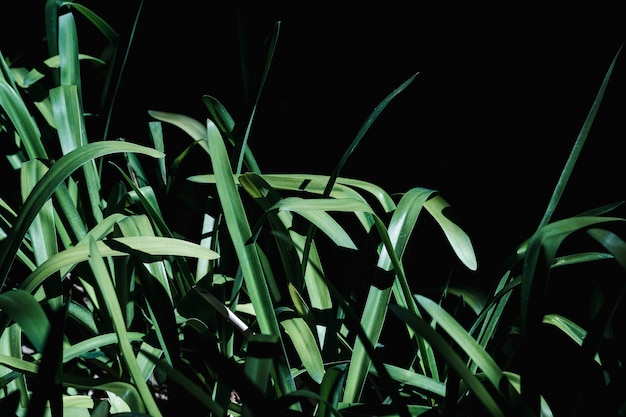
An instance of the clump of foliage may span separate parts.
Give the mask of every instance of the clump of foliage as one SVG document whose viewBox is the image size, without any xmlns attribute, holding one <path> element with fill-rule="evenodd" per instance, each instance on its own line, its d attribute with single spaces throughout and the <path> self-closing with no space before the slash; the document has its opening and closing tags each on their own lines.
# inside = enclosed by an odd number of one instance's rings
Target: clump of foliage
<svg viewBox="0 0 626 417">
<path fill-rule="evenodd" d="M 579 216 L 553 221 L 552 216 L 592 124 L 613 69 L 613 61 L 537 230 L 519 245 L 493 289 L 458 287 L 444 280 L 436 293 L 405 273 L 404 260 L 410 239 L 445 239 L 461 265 L 473 271 L 478 266 L 470 238 L 453 219 L 451 208 L 439 191 L 417 186 L 394 196 L 372 183 L 341 176 L 342 168 L 384 108 L 416 78 L 414 74 L 376 106 L 330 175 L 264 173 L 248 145 L 255 111 L 279 36 L 280 22 L 267 41 L 267 62 L 257 98 L 242 129 L 216 97 L 203 96 L 208 119 L 199 121 L 182 114 L 151 111 L 148 145 L 107 138 L 106 132 L 90 132 L 82 95 L 81 68 L 93 64 L 103 73 L 102 114 L 110 114 L 118 44 L 116 31 L 81 3 L 46 2 L 48 56 L 38 68 L 23 68 L 0 54 L 0 134 L 10 143 L 5 154 L 19 192 L 17 201 L 11 189 L 0 196 L 0 318 L 0 407 L 16 415 L 161 416 L 184 412 L 193 415 L 299 415 L 324 416 L 393 415 L 584 415 L 598 401 L 609 414 L 623 415 L 624 337 L 622 305 L 626 244 L 621 238 L 624 218 L 607 216 L 619 203 L 597 208 Z M 74 13 L 81 13 L 107 40 L 102 56 L 80 54 Z M 181 229 L 162 204 L 176 198 L 202 208 L 197 224 Z M 187 185 L 181 192 L 175 180 L 180 167 L 199 152 L 207 162 L 207 173 L 184 179 Z M 169 126 L 188 136 L 189 146 L 176 156 L 167 154 Z M 435 222 L 443 233 L 434 236 L 417 233 L 418 220 Z M 559 292 L 559 281 L 573 277 L 585 283 L 580 291 Z M 566 370 L 553 374 L 557 361 Z M 561 391 L 574 400 L 561 402 Z"/>
</svg>

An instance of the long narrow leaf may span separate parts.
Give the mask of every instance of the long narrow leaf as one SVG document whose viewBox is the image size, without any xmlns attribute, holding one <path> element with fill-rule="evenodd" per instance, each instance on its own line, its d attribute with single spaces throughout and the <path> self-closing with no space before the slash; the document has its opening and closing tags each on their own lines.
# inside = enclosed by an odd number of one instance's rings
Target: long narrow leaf
<svg viewBox="0 0 626 417">
<path fill-rule="evenodd" d="M 424 189 L 413 189 L 406 193 L 400 201 L 391 218 L 388 229 L 389 238 L 399 259 L 401 258 L 424 204 L 435 191 Z M 369 289 L 362 316 L 361 324 L 369 339 L 371 344 L 376 345 L 378 341 L 383 328 L 392 291 L 392 282 L 385 286 L 380 282 L 375 282 Z M 354 402 L 358 397 L 364 384 L 371 361 L 360 341 L 356 340 L 350 360 L 350 364 L 343 401 L 348 402 Z M 391 258 L 387 249 L 383 247 L 378 262 L 378 267 L 385 271 L 391 271 L 393 267 Z M 430 363 L 431 357 L 428 362 L 420 361 L 427 369 L 431 369 L 436 373 L 436 364 Z M 423 345 L 423 350 L 427 349 Z"/>
<path fill-rule="evenodd" d="M 270 69 L 277 43 L 280 30 L 281 22 L 279 21 L 274 26 L 271 36 L 267 55 L 264 68 L 259 86 L 246 127 L 243 137 L 240 143 L 238 143 L 235 149 L 234 156 L 236 158 L 235 173 L 239 174 L 242 170 L 244 157 L 246 155 L 253 165 L 248 168 L 255 172 L 260 173 L 259 167 L 251 156 L 248 145 L 248 141 L 259 101 L 266 81 L 269 74 Z"/>
<path fill-rule="evenodd" d="M 264 276 L 258 253 L 255 244 L 247 244 L 252 235 L 239 193 L 236 187 L 223 140 L 216 126 L 211 122 L 207 120 L 208 141 L 213 169 L 217 180 L 216 185 L 229 232 L 241 267 L 248 292 L 255 309 L 261 332 L 267 335 L 272 335 L 280 337 L 280 330 L 274 308 Z M 277 382 L 281 390 L 288 392 L 295 390 L 295 383 L 289 372 L 283 372 L 278 378 Z"/>
<path fill-rule="evenodd" d="M 396 96 L 407 88 L 419 74 L 415 73 L 395 89 L 378 104 L 370 114 L 359 130 L 355 138 L 346 151 L 339 162 L 335 167 L 326 188 L 323 196 L 327 198 L 334 185 L 336 180 L 350 156 L 378 117 L 387 106 Z"/>
<path fill-rule="evenodd" d="M 0 105 L 5 111 L 16 130 L 29 158 L 40 158 L 47 159 L 47 154 L 41 140 L 41 133 L 25 104 L 17 92 L 4 80 L 0 80 Z"/>
<path fill-rule="evenodd" d="M 539 225 L 538 230 L 549 223 L 564 191 L 566 185 L 570 177 L 574 167 L 585 143 L 590 130 L 598 111 L 606 90 L 616 62 L 622 48 L 621 46 L 615 55 L 606 73 L 601 85 L 577 138 L 551 197 L 547 208 Z"/>
<path fill-rule="evenodd" d="M 96 245 L 102 256 L 123 256 L 133 252 L 145 254 L 151 256 L 184 256 L 201 258 L 216 259 L 219 255 L 213 251 L 191 242 L 172 238 L 145 236 L 135 236 L 133 237 L 122 237 L 109 239 L 105 241 L 97 241 Z M 46 261 L 23 281 L 20 288 L 30 292 L 36 288 L 49 276 L 55 272 L 88 259 L 90 249 L 88 245 L 82 244 L 60 252 Z"/>
<path fill-rule="evenodd" d="M 325 175 L 304 174 L 296 173 L 291 173 L 287 174 L 265 174 L 259 175 L 274 188 L 280 190 L 299 191 L 318 195 L 322 196 L 330 177 Z M 336 182 L 329 196 L 338 198 L 343 197 L 354 197 L 354 194 L 349 191 L 347 187 L 360 190 L 366 192 L 368 196 L 373 197 L 381 206 L 385 212 L 391 212 L 395 207 L 395 203 L 391 197 L 385 190 L 378 186 L 369 182 L 345 177 L 337 177 Z M 188 180 L 199 183 L 215 183 L 215 176 L 210 174 L 201 174 L 188 177 Z M 239 176 L 235 175 L 235 180 L 238 181 Z"/>
<path fill-rule="evenodd" d="M 134 152 L 144 154 L 155 158 L 164 157 L 163 153 L 150 148 L 135 144 L 124 142 L 110 142 L 106 141 L 88 144 L 69 153 L 58 160 L 35 187 L 24 204 L 15 222 L 11 231 L 3 243 L 2 250 L 0 250 L 0 288 L 2 288 L 13 263 L 15 256 L 30 225 L 41 208 L 68 176 L 78 168 L 88 161 L 110 154 L 125 152 Z"/>
<path fill-rule="evenodd" d="M 118 344 L 122 354 L 122 358 L 132 379 L 134 384 L 139 392 L 148 412 L 154 417 L 160 417 L 161 413 L 150 391 L 137 363 L 137 360 L 130 341 L 123 316 L 122 310 L 117 300 L 114 286 L 101 254 L 95 241 L 92 238 L 89 245 L 89 263 L 97 282 L 103 298 L 107 301 L 106 308 L 112 320 L 118 340 Z"/>
</svg>

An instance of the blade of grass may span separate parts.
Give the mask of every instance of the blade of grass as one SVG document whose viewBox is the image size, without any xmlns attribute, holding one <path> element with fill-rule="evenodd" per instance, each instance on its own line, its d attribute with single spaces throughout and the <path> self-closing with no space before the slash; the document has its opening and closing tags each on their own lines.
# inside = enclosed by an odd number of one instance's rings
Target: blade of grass
<svg viewBox="0 0 626 417">
<path fill-rule="evenodd" d="M 551 197 L 547 208 L 537 230 L 539 230 L 550 222 L 562 195 L 587 138 L 589 132 L 597 114 L 602 101 L 618 57 L 621 51 L 622 47 L 620 46 L 611 63 L 605 75 L 599 90 L 590 109 L 579 134 L 562 171 L 556 186 Z"/>
<path fill-rule="evenodd" d="M 333 170 L 322 195 L 325 199 L 329 196 L 339 175 L 348 159 L 356 147 L 361 141 L 374 122 L 391 101 L 401 92 L 408 87 L 418 74 L 417 72 L 390 93 L 382 102 L 377 105 L 358 131 L 357 135 Z M 303 259 L 303 269 L 308 263 L 309 249 L 315 233 L 315 228 L 311 224 L 308 230 Z"/>
<path fill-rule="evenodd" d="M 122 354 L 122 358 L 131 377 L 141 396 L 147 410 L 152 417 L 160 417 L 161 413 L 144 379 L 140 369 L 128 335 L 121 307 L 117 302 L 115 290 L 113 282 L 98 248 L 96 241 L 91 238 L 89 244 L 89 264 L 92 270 L 100 291 L 102 293 L 103 299 L 107 300 L 106 307 L 108 313 L 112 320 L 118 339 L 118 344 Z"/>
<path fill-rule="evenodd" d="M 241 198 L 236 187 L 223 140 L 216 126 L 211 121 L 207 121 L 208 142 L 213 170 L 216 176 L 216 187 L 222 206 L 227 227 L 239 260 L 247 290 L 255 309 L 261 332 L 267 335 L 274 335 L 280 337 L 280 330 L 269 291 L 257 251 L 256 244 L 246 244 L 252 236 Z M 295 384 L 289 372 L 284 372 L 277 377 L 278 388 L 285 393 L 295 390 Z"/>
<path fill-rule="evenodd" d="M 124 152 L 134 152 L 144 154 L 155 158 L 164 157 L 162 153 L 150 148 L 135 144 L 123 142 L 108 142 L 104 141 L 88 144 L 61 157 L 57 162 L 53 164 L 45 175 L 37 184 L 24 203 L 20 212 L 9 234 L 3 243 L 0 253 L 0 288 L 4 287 L 5 281 L 14 261 L 15 256 L 31 223 L 45 203 L 69 175 L 85 163 L 91 160 L 110 154 Z"/>
<path fill-rule="evenodd" d="M 232 164 L 235 166 L 235 173 L 239 174 L 242 170 L 244 158 L 244 155 L 247 155 L 249 160 L 254 164 L 248 168 L 255 172 L 260 173 L 259 168 L 249 152 L 248 141 L 259 101 L 266 81 L 268 76 L 276 47 L 280 31 L 281 21 L 275 23 L 269 42 L 268 53 L 265 61 L 265 65 L 255 99 L 253 103 L 251 113 L 246 126 L 245 132 L 241 141 L 237 143 L 233 155 L 234 159 Z M 246 62 L 245 61 L 242 56 L 242 62 Z M 235 164 L 235 158 L 237 163 Z"/>
<path fill-rule="evenodd" d="M 41 265 L 44 261 L 56 254 L 58 250 L 57 245 L 57 232 L 54 216 L 54 209 L 51 200 L 48 200 L 41 209 L 29 227 L 29 235 L 33 251 L 34 258 L 37 265 Z M 23 201 L 25 200 L 40 179 L 45 175 L 47 168 L 40 160 L 31 160 L 23 164 L 21 170 L 21 189 Z M 57 308 L 61 306 L 62 300 L 62 290 L 60 277 L 57 279 L 48 281 L 44 287 L 46 292 L 46 297 L 53 308 Z"/>
<path fill-rule="evenodd" d="M 115 256 L 124 256 L 134 252 L 139 252 L 151 256 L 184 256 L 201 258 L 216 259 L 219 255 L 213 251 L 191 242 L 173 238 L 145 236 L 132 236 L 107 239 L 106 241 L 97 241 L 96 244 L 99 251 L 104 257 Z M 30 292 L 34 291 L 48 276 L 55 272 L 88 259 L 89 253 L 89 246 L 84 243 L 60 252 L 49 259 L 33 272 L 21 283 L 20 288 Z M 90 235 L 89 240 L 94 238 Z"/>
<path fill-rule="evenodd" d="M 62 149 L 65 154 L 83 145 L 87 142 L 82 106 L 77 85 L 64 85 L 51 90 L 50 97 L 54 116 Z M 82 167 L 85 178 L 87 192 L 89 199 L 91 212 L 97 222 L 101 221 L 103 217 L 101 208 L 100 187 L 101 182 L 95 166 L 94 160 L 85 163 Z"/>
<path fill-rule="evenodd" d="M 0 339 L 0 356 L 19 358 L 22 358 L 23 337 L 21 327 L 15 323 L 9 327 Z M 25 375 L 23 373 L 19 373 L 16 377 L 6 384 L 3 383 L 1 388 L 7 390 L 7 392 L 14 392 L 18 393 L 20 398 L 19 402 L 21 407 L 24 408 L 28 405 L 28 397 L 29 393 Z M 11 370 L 8 367 L 0 366 L 0 371 L 5 378 Z"/>
<path fill-rule="evenodd" d="M 44 148 L 41 139 L 41 133 L 36 123 L 30 114 L 25 103 L 16 91 L 4 80 L 0 80 L 0 105 L 5 111 L 10 121 L 15 128 L 19 137 L 20 143 L 15 144 L 19 147 L 22 143 L 26 152 L 30 159 L 40 158 L 43 159 L 48 159 L 47 153 Z"/>
<path fill-rule="evenodd" d="M 424 206 L 433 217 L 444 233 L 451 247 L 459 260 L 471 271 L 476 271 L 478 266 L 476 257 L 472 243 L 469 237 L 461 227 L 451 219 L 449 215 L 451 208 L 448 202 L 440 195 L 435 195 L 424 203 Z"/>
</svg>

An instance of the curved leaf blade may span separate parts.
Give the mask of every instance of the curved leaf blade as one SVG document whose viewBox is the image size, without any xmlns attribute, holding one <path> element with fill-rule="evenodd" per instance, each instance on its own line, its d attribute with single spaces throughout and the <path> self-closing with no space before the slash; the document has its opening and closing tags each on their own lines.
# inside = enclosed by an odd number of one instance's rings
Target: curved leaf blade
<svg viewBox="0 0 626 417">
<path fill-rule="evenodd" d="M 4 242 L 0 255 L 0 288 L 4 286 L 4 283 L 13 263 L 15 256 L 30 225 L 37 214 L 46 202 L 69 175 L 81 166 L 91 160 L 114 153 L 133 152 L 157 158 L 164 157 L 163 153 L 147 147 L 127 142 L 116 142 L 104 141 L 87 144 L 61 157 L 57 162 L 53 164 L 45 175 L 37 184 L 29 195 L 13 225 L 13 227 Z"/>
</svg>

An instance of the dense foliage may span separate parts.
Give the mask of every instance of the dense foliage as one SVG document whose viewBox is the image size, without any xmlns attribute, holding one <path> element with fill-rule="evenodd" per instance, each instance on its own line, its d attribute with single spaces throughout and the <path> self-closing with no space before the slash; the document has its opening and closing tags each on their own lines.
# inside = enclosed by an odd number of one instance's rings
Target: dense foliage
<svg viewBox="0 0 626 417">
<path fill-rule="evenodd" d="M 406 272 L 404 261 L 410 240 L 445 241 L 461 267 L 476 270 L 477 262 L 470 236 L 454 221 L 453 210 L 439 191 L 418 186 L 393 196 L 375 184 L 341 176 L 343 166 L 386 106 L 416 78 L 410 76 L 375 107 L 333 171 L 325 175 L 265 172 L 248 145 L 257 101 L 250 110 L 250 120 L 235 121 L 217 97 L 205 95 L 206 120 L 196 120 L 183 114 L 150 110 L 149 136 L 143 144 L 108 137 L 107 131 L 90 131 L 94 108 L 85 109 L 83 78 L 84 68 L 96 69 L 103 79 L 97 116 L 108 120 L 121 73 L 115 64 L 124 50 L 114 28 L 84 5 L 51 0 L 46 3 L 47 56 L 35 68 L 23 68 L 11 57 L 0 56 L 0 131 L 7 175 L 0 193 L 0 372 L 0 408 L 5 415 L 129 416 L 204 415 L 309 415 L 313 416 L 408 415 L 510 416 L 626 414 L 623 292 L 625 287 L 626 249 L 623 218 L 609 215 L 620 203 L 594 208 L 578 216 L 554 220 L 552 216 L 584 144 L 613 71 L 611 63 L 540 224 L 507 260 L 505 272 L 488 288 L 473 288 L 445 278 L 435 287 Z M 101 56 L 82 54 L 78 47 L 76 14 L 80 14 L 105 40 Z M 200 159 L 207 172 L 180 180 L 179 167 Z M 280 30 L 280 21 L 268 38 L 267 61 L 261 80 L 266 80 Z M 183 134 L 189 144 L 179 154 L 169 154 L 168 137 Z M 417 221 L 434 223 L 442 233 L 422 234 Z"/>
</svg>

